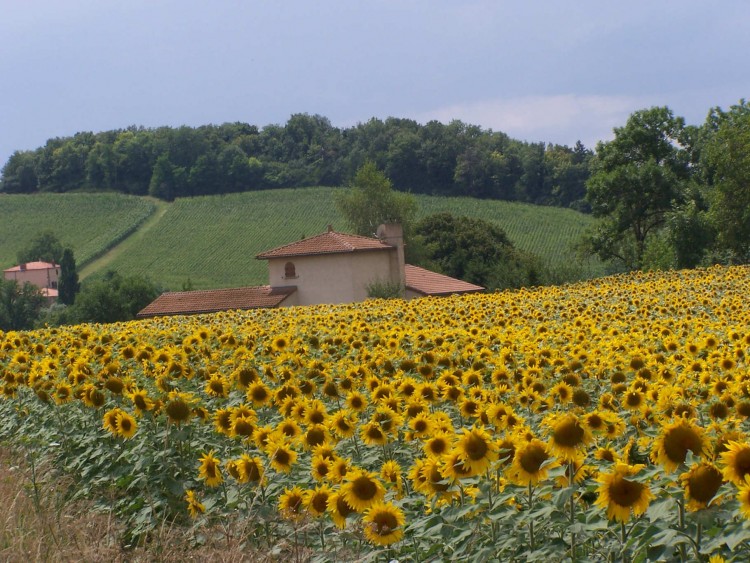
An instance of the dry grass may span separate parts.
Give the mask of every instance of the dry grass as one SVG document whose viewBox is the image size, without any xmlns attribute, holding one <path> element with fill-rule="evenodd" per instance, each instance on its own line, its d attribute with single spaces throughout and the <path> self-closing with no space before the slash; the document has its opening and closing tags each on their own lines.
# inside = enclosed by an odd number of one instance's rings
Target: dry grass
<svg viewBox="0 0 750 563">
<path fill-rule="evenodd" d="M 42 464 L 33 473 L 32 468 L 10 450 L 0 447 L 0 528 L 0 561 L 10 562 L 109 562 L 175 562 L 206 561 L 230 563 L 276 561 L 307 561 L 312 554 L 304 548 L 291 544 L 274 546 L 273 554 L 247 548 L 244 542 L 248 532 L 241 521 L 230 522 L 197 531 L 166 522 L 150 536 L 147 546 L 133 549 L 125 549 L 120 542 L 122 528 L 112 515 L 94 511 L 90 502 L 68 501 L 65 494 L 70 484 L 66 478 L 54 477 L 48 465 Z M 197 545 L 196 538 L 200 535 L 203 545 Z"/>
</svg>

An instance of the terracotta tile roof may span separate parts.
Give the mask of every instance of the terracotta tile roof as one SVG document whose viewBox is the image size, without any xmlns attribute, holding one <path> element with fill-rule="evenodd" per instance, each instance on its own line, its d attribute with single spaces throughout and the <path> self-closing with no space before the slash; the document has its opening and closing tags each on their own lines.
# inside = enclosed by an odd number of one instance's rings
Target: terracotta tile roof
<svg viewBox="0 0 750 563">
<path fill-rule="evenodd" d="M 481 286 L 476 285 L 412 265 L 406 264 L 405 266 L 406 288 L 426 296 L 431 295 L 437 296 L 466 293 L 479 292 L 485 289 Z"/>
<path fill-rule="evenodd" d="M 54 298 L 58 298 L 59 294 L 59 293 L 57 289 L 49 288 L 41 288 L 40 291 L 42 295 L 46 297 L 51 299 Z"/>
<path fill-rule="evenodd" d="M 258 254 L 256 258 L 263 259 L 315 255 L 380 250 L 391 250 L 395 248 L 379 239 L 349 234 L 328 230 L 330 231 L 281 246 Z"/>
<path fill-rule="evenodd" d="M 41 261 L 36 261 L 32 262 L 29 262 L 22 265 L 18 265 L 11 268 L 5 269 L 4 272 L 15 272 L 29 270 L 40 270 L 53 269 L 60 266 L 55 264 Z"/>
<path fill-rule="evenodd" d="M 213 312 L 236 309 L 268 308 L 277 306 L 287 297 L 297 290 L 294 286 L 282 287 L 257 286 L 251 287 L 177 292 L 166 292 L 161 295 L 137 314 L 137 318 L 171 315 L 183 315 Z"/>
</svg>

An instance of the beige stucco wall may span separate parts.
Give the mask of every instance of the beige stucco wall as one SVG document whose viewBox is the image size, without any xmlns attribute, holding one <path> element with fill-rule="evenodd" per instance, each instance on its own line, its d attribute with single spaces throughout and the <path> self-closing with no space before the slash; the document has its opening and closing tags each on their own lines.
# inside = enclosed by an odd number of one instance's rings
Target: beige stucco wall
<svg viewBox="0 0 750 563">
<path fill-rule="evenodd" d="M 364 301 L 367 297 L 367 286 L 376 281 L 399 282 L 399 271 L 392 271 L 392 255 L 397 251 L 394 249 L 325 255 L 303 256 L 289 259 L 281 258 L 269 260 L 269 284 L 274 287 L 295 285 L 297 288 L 295 304 L 289 297 L 280 306 L 327 303 L 331 304 Z M 286 263 L 290 261 L 295 265 L 296 278 L 289 279 L 284 277 Z"/>
<path fill-rule="evenodd" d="M 26 282 L 30 283 L 40 288 L 57 288 L 59 272 L 59 267 L 57 268 L 28 270 L 4 272 L 5 279 L 11 280 L 15 280 L 21 285 Z"/>
</svg>

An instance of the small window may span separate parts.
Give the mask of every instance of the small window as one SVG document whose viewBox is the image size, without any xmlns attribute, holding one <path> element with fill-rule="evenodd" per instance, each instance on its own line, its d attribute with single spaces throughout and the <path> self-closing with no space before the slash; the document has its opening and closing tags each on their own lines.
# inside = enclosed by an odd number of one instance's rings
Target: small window
<svg viewBox="0 0 750 563">
<path fill-rule="evenodd" d="M 57 289 L 57 285 L 58 285 L 57 281 L 51 281 L 51 288 L 53 289 Z"/>
<path fill-rule="evenodd" d="M 287 279 L 293 278 L 297 278 L 295 265 L 291 262 L 287 262 L 285 265 L 284 270 L 284 278 Z"/>
</svg>

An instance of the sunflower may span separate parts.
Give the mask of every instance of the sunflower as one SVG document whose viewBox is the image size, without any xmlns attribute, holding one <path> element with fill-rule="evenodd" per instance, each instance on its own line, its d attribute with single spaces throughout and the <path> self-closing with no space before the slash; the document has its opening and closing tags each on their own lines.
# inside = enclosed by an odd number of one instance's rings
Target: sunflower
<svg viewBox="0 0 750 563">
<path fill-rule="evenodd" d="M 680 475 L 680 480 L 685 491 L 685 494 L 688 501 L 687 506 L 688 510 L 695 511 L 706 508 L 716 495 L 724 480 L 722 473 L 713 463 L 707 462 L 703 462 L 693 466 L 689 471 Z"/>
<path fill-rule="evenodd" d="M 750 518 L 750 477 L 746 477 L 744 482 L 738 485 L 738 492 L 736 497 L 740 504 L 740 511 L 746 518 Z"/>
<path fill-rule="evenodd" d="M 232 410 L 224 408 L 218 408 L 214 413 L 214 428 L 219 433 L 227 436 L 231 436 L 233 423 L 232 418 Z"/>
<path fill-rule="evenodd" d="M 346 402 L 348 408 L 356 412 L 361 412 L 366 408 L 367 404 L 367 400 L 365 396 L 357 391 L 352 391 L 347 395 Z"/>
<path fill-rule="evenodd" d="M 136 413 L 140 415 L 145 411 L 149 411 L 153 408 L 154 404 L 153 400 L 149 397 L 147 391 L 137 388 L 127 394 L 127 397 L 132 401 L 136 409 Z"/>
<path fill-rule="evenodd" d="M 612 473 L 601 473 L 596 480 L 600 485 L 597 489 L 598 497 L 594 504 L 606 509 L 608 519 L 624 523 L 628 521 L 631 515 L 638 516 L 646 511 L 653 496 L 648 485 L 628 478 L 638 473 L 645 466 L 641 465 L 632 465 L 621 463 L 616 463 Z"/>
<path fill-rule="evenodd" d="M 336 526 L 341 529 L 346 528 L 346 521 L 347 517 L 356 512 L 346 501 L 342 493 L 338 492 L 334 492 L 329 495 L 327 503 L 327 509 Z"/>
<path fill-rule="evenodd" d="M 291 488 L 285 488 L 283 493 L 279 498 L 279 509 L 283 517 L 290 520 L 300 520 L 304 515 L 304 500 L 305 496 L 301 488 L 295 485 Z"/>
<path fill-rule="evenodd" d="M 747 476 L 750 475 L 750 447 L 747 443 L 736 441 L 728 441 L 726 448 L 720 455 L 724 465 L 723 472 L 724 479 L 733 482 L 736 486 L 745 485 Z"/>
<path fill-rule="evenodd" d="M 341 487 L 341 493 L 348 504 L 357 512 L 361 512 L 376 503 L 382 500 L 385 494 L 385 489 L 383 485 L 379 480 L 377 474 L 361 469 L 354 469 L 346 474 L 344 483 Z"/>
<path fill-rule="evenodd" d="M 120 411 L 116 417 L 116 433 L 120 436 L 127 439 L 131 438 L 135 435 L 137 428 L 137 424 L 135 418 L 125 411 Z"/>
<path fill-rule="evenodd" d="M 395 543 L 402 539 L 405 520 L 403 512 L 391 503 L 378 502 L 366 510 L 362 520 L 364 524 L 364 532 L 365 538 L 374 544 L 382 546 L 386 546 Z"/>
<path fill-rule="evenodd" d="M 361 426 L 360 435 L 364 443 L 369 446 L 378 445 L 385 445 L 388 441 L 388 436 L 384 430 L 383 430 L 378 422 L 372 420 Z"/>
<path fill-rule="evenodd" d="M 254 407 L 258 408 L 269 402 L 272 396 L 268 387 L 261 381 L 256 381 L 249 386 L 246 394 L 247 400 L 251 401 Z"/>
<path fill-rule="evenodd" d="M 317 517 L 322 515 L 327 511 L 328 501 L 333 491 L 328 485 L 321 485 L 312 490 L 306 490 L 304 494 L 304 506 L 310 514 Z"/>
<path fill-rule="evenodd" d="M 498 447 L 487 432 L 481 428 L 476 427 L 469 430 L 464 428 L 462 434 L 454 445 L 454 449 L 458 454 L 464 468 L 468 470 L 471 475 L 478 475 L 483 473 L 489 468 L 490 464 L 498 459 Z"/>
<path fill-rule="evenodd" d="M 116 407 L 104 413 L 103 418 L 103 428 L 108 431 L 115 435 L 117 434 L 117 420 L 119 416 L 123 411 L 119 408 Z"/>
<path fill-rule="evenodd" d="M 230 434 L 229 435 L 234 438 L 246 439 L 250 439 L 253 435 L 256 429 L 252 417 L 240 416 L 238 417 L 233 417 Z"/>
<path fill-rule="evenodd" d="M 428 458 L 425 460 L 419 460 L 415 463 L 415 467 L 410 475 L 416 488 L 429 496 L 446 493 L 450 487 L 450 482 L 442 472 L 441 461 L 435 458 Z M 419 474 L 414 474 L 416 470 Z"/>
<path fill-rule="evenodd" d="M 242 454 L 240 458 L 234 461 L 239 476 L 236 480 L 241 483 L 256 483 L 262 481 L 264 472 L 262 460 L 257 457 L 251 457 L 246 454 Z"/>
<path fill-rule="evenodd" d="M 479 474 L 471 469 L 471 467 L 464 461 L 462 452 L 455 447 L 440 459 L 439 471 L 444 477 L 454 482 L 461 479 L 471 477 Z"/>
<path fill-rule="evenodd" d="M 705 441 L 703 429 L 688 419 L 680 418 L 662 428 L 661 434 L 653 443 L 651 455 L 652 461 L 662 464 L 668 472 L 674 471 L 680 464 L 684 463 L 688 451 L 699 457 L 703 455 L 707 445 Z"/>
<path fill-rule="evenodd" d="M 190 490 L 186 490 L 185 499 L 187 503 L 188 512 L 192 518 L 197 518 L 201 514 L 205 513 L 205 505 L 200 502 L 196 495 L 194 491 Z"/>
<path fill-rule="evenodd" d="M 430 434 L 434 427 L 430 417 L 427 413 L 422 412 L 409 420 L 409 426 L 412 431 L 412 437 L 419 438 Z"/>
<path fill-rule="evenodd" d="M 207 487 L 215 487 L 222 483 L 223 479 L 220 468 L 220 460 L 214 456 L 214 452 L 210 451 L 209 453 L 205 454 L 199 459 L 201 463 L 199 469 L 199 477 L 204 480 Z"/>
<path fill-rule="evenodd" d="M 557 464 L 553 459 L 545 443 L 535 438 L 528 441 L 520 441 L 516 444 L 516 448 L 512 464 L 509 470 L 509 478 L 518 485 L 535 485 L 547 477 L 548 470 Z"/>
<path fill-rule="evenodd" d="M 351 467 L 351 463 L 349 459 L 341 458 L 336 459 L 332 460 L 330 473 L 330 481 L 337 483 L 341 482 L 348 473 Z"/>
<path fill-rule="evenodd" d="M 258 427 L 254 432 L 252 437 L 255 444 L 257 448 L 261 450 L 265 448 L 274 432 L 273 428 L 269 426 L 264 426 L 262 427 Z"/>
<path fill-rule="evenodd" d="M 332 461 L 324 457 L 314 455 L 311 460 L 311 476 L 317 481 L 321 481 L 328 478 L 331 471 Z"/>
<path fill-rule="evenodd" d="M 547 416 L 542 424 L 550 428 L 549 444 L 551 451 L 565 461 L 571 461 L 577 458 L 583 449 L 593 441 L 593 437 L 586 424 L 582 424 L 582 421 L 573 413 L 557 414 Z"/>
<path fill-rule="evenodd" d="M 265 447 L 265 451 L 270 459 L 271 466 L 278 472 L 288 473 L 291 469 L 297 458 L 297 452 L 292 449 L 288 444 L 280 440 L 270 440 Z"/>
<path fill-rule="evenodd" d="M 438 432 L 426 441 L 423 447 L 424 453 L 429 457 L 439 457 L 448 452 L 452 445 L 452 435 L 445 432 Z"/>
<path fill-rule="evenodd" d="M 175 423 L 179 425 L 189 419 L 192 415 L 191 403 L 194 402 L 191 394 L 172 391 L 169 394 L 169 399 L 164 408 L 170 422 Z"/>
<path fill-rule="evenodd" d="M 381 479 L 385 482 L 388 487 L 393 487 L 399 492 L 403 490 L 402 473 L 401 466 L 395 460 L 389 460 L 382 464 L 380 475 Z"/>
<path fill-rule="evenodd" d="M 328 422 L 328 426 L 335 434 L 341 438 L 350 438 L 355 434 L 357 422 L 358 422 L 356 414 L 350 410 L 340 410 L 333 415 Z"/>
<path fill-rule="evenodd" d="M 314 447 L 330 442 L 331 436 L 326 426 L 322 425 L 312 425 L 301 435 L 301 442 L 304 449 L 309 450 L 313 449 Z"/>
</svg>

